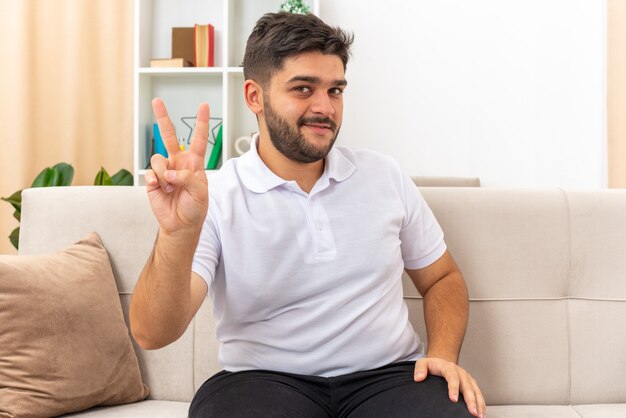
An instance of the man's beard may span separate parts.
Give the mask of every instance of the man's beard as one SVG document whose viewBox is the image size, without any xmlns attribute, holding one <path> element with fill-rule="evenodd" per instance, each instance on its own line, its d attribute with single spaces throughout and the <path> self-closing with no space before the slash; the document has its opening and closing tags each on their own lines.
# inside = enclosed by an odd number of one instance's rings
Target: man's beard
<svg viewBox="0 0 626 418">
<path fill-rule="evenodd" d="M 325 158 L 333 147 L 339 132 L 339 128 L 336 123 L 329 118 L 325 117 L 311 117 L 307 118 L 303 117 L 299 118 L 295 128 L 289 125 L 289 123 L 275 112 L 271 106 L 267 96 L 264 96 L 264 115 L 267 128 L 272 142 L 275 148 L 285 156 L 290 159 L 302 163 L 310 163 L 318 161 Z M 327 146 L 320 149 L 309 143 L 300 132 L 300 128 L 307 123 L 319 123 L 328 124 L 334 133 L 333 137 Z"/>
</svg>

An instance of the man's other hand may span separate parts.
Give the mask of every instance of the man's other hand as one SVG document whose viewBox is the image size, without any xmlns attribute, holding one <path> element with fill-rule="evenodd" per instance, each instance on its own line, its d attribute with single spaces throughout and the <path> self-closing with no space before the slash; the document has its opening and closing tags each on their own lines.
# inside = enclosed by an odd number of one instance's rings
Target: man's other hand
<svg viewBox="0 0 626 418">
<path fill-rule="evenodd" d="M 443 359 L 432 357 L 427 357 L 417 361 L 415 366 L 414 379 L 417 383 L 425 380 L 428 374 L 442 377 L 448 382 L 449 397 L 451 401 L 458 402 L 460 392 L 463 396 L 468 409 L 472 415 L 482 418 L 486 417 L 486 403 L 475 379 L 465 370 L 454 363 Z"/>
</svg>

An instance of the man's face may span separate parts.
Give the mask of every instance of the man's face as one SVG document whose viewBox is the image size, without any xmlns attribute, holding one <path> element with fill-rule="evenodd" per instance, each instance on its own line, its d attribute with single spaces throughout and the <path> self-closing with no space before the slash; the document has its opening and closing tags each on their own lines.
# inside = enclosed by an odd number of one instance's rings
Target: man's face
<svg viewBox="0 0 626 418">
<path fill-rule="evenodd" d="M 309 52 L 290 58 L 285 59 L 283 69 L 273 75 L 263 97 L 263 112 L 265 124 L 274 147 L 289 159 L 303 163 L 309 163 L 321 160 L 329 153 L 338 135 L 342 120 L 343 104 L 343 91 L 347 84 L 341 59 L 335 55 L 327 55 L 317 52 Z"/>
</svg>

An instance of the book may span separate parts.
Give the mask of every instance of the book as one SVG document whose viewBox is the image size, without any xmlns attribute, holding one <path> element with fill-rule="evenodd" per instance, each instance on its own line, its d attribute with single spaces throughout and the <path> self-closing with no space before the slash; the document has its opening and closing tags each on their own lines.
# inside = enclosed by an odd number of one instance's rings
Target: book
<svg viewBox="0 0 626 418">
<path fill-rule="evenodd" d="M 194 45 L 195 55 L 195 60 L 194 62 L 196 67 L 214 67 L 214 28 L 211 24 L 201 25 L 195 24 L 195 41 Z"/>
<path fill-rule="evenodd" d="M 174 27 L 172 30 L 172 45 L 171 52 L 172 50 L 171 58 L 182 58 L 191 63 L 191 67 L 195 65 L 195 52 L 194 48 L 195 42 L 195 27 Z"/>
<path fill-rule="evenodd" d="M 215 144 L 212 149 L 209 160 L 207 166 L 207 170 L 212 170 L 217 168 L 221 156 L 222 144 L 222 125 L 220 125 L 217 135 L 216 134 Z"/>
<path fill-rule="evenodd" d="M 182 58 L 171 58 L 169 59 L 152 59 L 150 62 L 150 67 L 188 67 L 193 66 L 191 62 Z"/>
<path fill-rule="evenodd" d="M 161 136 L 159 128 L 157 123 L 153 123 L 153 135 L 154 139 L 153 152 L 155 154 L 160 154 L 164 156 L 166 158 L 168 158 L 168 153 Z"/>
</svg>

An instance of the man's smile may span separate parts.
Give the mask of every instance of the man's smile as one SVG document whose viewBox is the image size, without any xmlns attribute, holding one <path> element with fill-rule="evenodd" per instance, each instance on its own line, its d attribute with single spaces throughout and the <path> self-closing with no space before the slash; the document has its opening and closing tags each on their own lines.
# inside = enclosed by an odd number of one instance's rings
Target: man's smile
<svg viewBox="0 0 626 418">
<path fill-rule="evenodd" d="M 330 132 L 333 133 L 336 131 L 336 124 L 331 120 L 327 118 L 308 118 L 300 121 L 299 126 L 308 128 L 317 134 L 324 135 Z"/>
<path fill-rule="evenodd" d="M 324 124 L 304 124 L 303 126 L 307 128 L 315 133 L 320 135 L 324 135 L 328 133 L 332 133 L 334 132 L 331 127 L 330 125 Z"/>
</svg>

